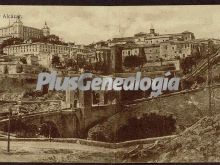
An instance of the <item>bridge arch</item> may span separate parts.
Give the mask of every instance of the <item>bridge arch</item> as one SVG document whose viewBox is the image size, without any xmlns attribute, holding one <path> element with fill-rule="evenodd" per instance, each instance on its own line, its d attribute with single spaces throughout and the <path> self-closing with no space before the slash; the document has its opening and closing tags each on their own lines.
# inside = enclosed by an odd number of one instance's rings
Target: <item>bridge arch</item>
<svg viewBox="0 0 220 165">
<path fill-rule="evenodd" d="M 57 126 L 54 121 L 50 120 L 45 120 L 44 122 L 40 124 L 39 129 L 39 134 L 44 136 L 46 137 L 57 138 L 61 137 L 59 130 Z"/>
</svg>

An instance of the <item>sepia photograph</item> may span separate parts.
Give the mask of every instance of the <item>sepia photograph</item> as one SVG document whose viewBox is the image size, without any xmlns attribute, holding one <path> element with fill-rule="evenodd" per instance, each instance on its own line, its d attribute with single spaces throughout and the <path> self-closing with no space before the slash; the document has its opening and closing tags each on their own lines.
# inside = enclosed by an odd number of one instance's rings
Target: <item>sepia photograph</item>
<svg viewBox="0 0 220 165">
<path fill-rule="evenodd" d="M 25 162 L 32 163 L 158 163 L 193 163 L 220 162 L 220 5 L 125 6 L 80 6 L 0 5 L 0 163 L 7 163 Z"/>
</svg>

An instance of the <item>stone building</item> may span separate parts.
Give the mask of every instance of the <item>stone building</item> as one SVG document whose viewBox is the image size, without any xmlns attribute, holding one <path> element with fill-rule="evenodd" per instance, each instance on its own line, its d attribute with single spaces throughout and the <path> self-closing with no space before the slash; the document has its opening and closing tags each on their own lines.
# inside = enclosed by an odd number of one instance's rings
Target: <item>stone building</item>
<svg viewBox="0 0 220 165">
<path fill-rule="evenodd" d="M 59 55 L 62 59 L 62 55 L 70 54 L 70 52 L 76 49 L 67 45 L 61 45 L 46 43 L 37 42 L 35 43 L 28 43 L 16 45 L 10 45 L 3 48 L 3 53 L 8 55 L 21 56 L 33 55 L 37 56 L 38 60 L 39 60 L 39 64 L 44 65 L 42 66 L 48 67 L 50 64 L 51 59 L 53 55 Z"/>
<path fill-rule="evenodd" d="M 151 25 L 150 32 L 148 33 L 141 32 L 134 35 L 134 42 L 137 44 L 145 44 L 150 45 L 159 44 L 166 41 L 171 40 L 177 40 L 186 41 L 195 39 L 195 37 L 193 33 L 188 31 L 185 31 L 181 33 L 167 34 L 162 34 L 156 33 L 154 28 Z"/>
<path fill-rule="evenodd" d="M 167 60 L 182 59 L 193 55 L 194 54 L 198 54 L 202 56 L 202 55 L 206 54 L 206 50 L 208 50 L 208 45 L 209 41 L 213 44 L 215 48 L 219 48 L 220 46 L 220 40 L 216 39 L 194 39 L 192 40 L 187 40 L 183 41 L 177 40 L 171 40 L 164 42 L 163 41 L 160 45 L 160 58 L 164 59 L 162 60 Z"/>
<path fill-rule="evenodd" d="M 126 56 L 135 55 L 140 56 L 140 53 L 142 56 L 142 49 L 144 49 L 144 55 L 146 56 L 147 62 L 153 62 L 158 61 L 162 58 L 166 60 L 173 59 L 178 56 L 181 58 L 188 56 L 191 52 L 191 48 L 190 48 L 186 45 L 184 48 L 184 43 L 190 41 L 195 40 L 195 37 L 193 33 L 188 31 L 185 31 L 181 33 L 165 34 L 160 34 L 156 32 L 152 25 L 151 26 L 149 32 L 149 33 L 142 32 L 138 33 L 131 37 L 129 37 L 113 38 L 109 44 L 111 45 L 109 46 L 116 45 L 123 45 L 122 51 L 122 55 L 123 61 Z M 174 45 L 174 43 L 178 45 L 176 48 L 171 48 L 173 47 L 169 45 Z M 166 49 L 164 48 L 169 47 Z"/>
<path fill-rule="evenodd" d="M 36 28 L 32 27 L 24 26 L 22 20 L 21 22 L 20 18 L 16 18 L 18 19 L 11 25 L 4 27 L 0 28 L 0 43 L 1 43 L 5 40 L 11 38 L 20 38 L 24 40 L 31 38 L 40 38 L 44 36 L 48 36 L 50 34 L 50 30 L 45 21 L 45 23 L 44 27 L 41 29 Z"/>
<path fill-rule="evenodd" d="M 148 33 L 141 32 L 134 35 L 134 42 L 138 45 L 142 45 L 144 48 L 145 55 L 147 60 L 147 62 L 151 62 L 158 61 L 162 58 L 166 60 L 172 59 L 176 56 L 180 56 L 181 58 L 190 54 L 191 50 L 191 49 L 186 46 L 182 51 L 179 50 L 181 46 L 177 46 L 176 50 L 169 45 L 169 44 L 173 43 L 172 45 L 176 44 L 180 45 L 188 41 L 191 41 L 195 39 L 195 37 L 193 33 L 188 31 L 185 31 L 181 33 L 167 34 L 162 34 L 156 33 L 154 28 L 151 25 L 150 32 Z"/>
<path fill-rule="evenodd" d="M 144 52 L 146 57 L 146 61 L 149 62 L 159 61 L 160 59 L 160 45 L 158 44 L 154 45 L 148 45 L 144 47 Z"/>
<path fill-rule="evenodd" d="M 130 44 L 126 44 L 122 46 L 122 61 L 124 61 L 125 57 L 130 56 L 140 56 L 138 57 L 144 56 L 144 49 L 145 45 L 139 45 L 132 43 L 128 43 Z"/>
<path fill-rule="evenodd" d="M 10 45 L 3 48 L 3 53 L 9 55 L 22 56 L 28 54 L 33 54 L 35 55 L 41 53 L 52 53 L 63 54 L 68 53 L 69 55 L 69 52 L 74 50 L 74 48 L 72 48 L 66 45 L 61 45 L 46 43 L 37 42 L 35 43 L 27 43 L 15 45 Z"/>
<path fill-rule="evenodd" d="M 141 48 L 137 45 L 133 44 L 128 44 L 123 46 L 122 55 L 123 58 L 127 56 L 134 55 L 138 56 L 140 52 L 139 48 L 140 49 Z"/>
<path fill-rule="evenodd" d="M 189 41 L 167 41 L 160 44 L 160 58 L 164 59 L 162 60 L 166 60 L 181 59 L 190 56 L 193 52 L 195 47 L 194 46 L 193 42 Z"/>
<path fill-rule="evenodd" d="M 108 42 L 108 46 L 120 45 L 123 44 L 130 43 L 134 43 L 134 37 L 122 37 L 118 38 L 114 38 L 110 41 Z"/>
<path fill-rule="evenodd" d="M 141 57 L 145 56 L 146 57 L 146 61 L 149 62 L 155 61 L 159 61 L 160 57 L 160 45 L 158 44 L 149 45 L 145 44 L 125 44 L 126 45 L 123 45 L 122 54 L 122 58 L 123 62 L 125 58 L 127 56 L 129 56 L 133 55 Z"/>
</svg>

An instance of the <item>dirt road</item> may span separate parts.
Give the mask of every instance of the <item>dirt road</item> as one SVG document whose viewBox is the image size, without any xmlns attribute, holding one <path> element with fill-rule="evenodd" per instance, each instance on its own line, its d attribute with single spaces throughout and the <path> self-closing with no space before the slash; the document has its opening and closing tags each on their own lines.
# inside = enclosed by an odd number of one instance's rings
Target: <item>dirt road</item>
<svg viewBox="0 0 220 165">
<path fill-rule="evenodd" d="M 114 163 L 115 161 L 115 150 L 101 147 L 88 146 L 74 143 L 54 142 L 48 142 L 30 141 L 24 142 L 16 141 L 12 141 L 11 144 L 11 152 L 7 154 L 7 141 L 0 141 L 0 162 L 63 162 L 97 162 L 101 162 Z"/>
</svg>

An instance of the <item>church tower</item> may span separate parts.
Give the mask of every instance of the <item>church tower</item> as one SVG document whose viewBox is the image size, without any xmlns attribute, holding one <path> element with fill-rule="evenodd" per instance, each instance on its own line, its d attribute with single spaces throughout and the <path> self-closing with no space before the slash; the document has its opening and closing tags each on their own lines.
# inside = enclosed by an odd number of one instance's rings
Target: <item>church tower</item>
<svg viewBox="0 0 220 165">
<path fill-rule="evenodd" d="M 43 28 L 42 29 L 43 33 L 43 37 L 44 35 L 45 37 L 49 35 L 50 35 L 50 31 L 49 26 L 48 28 L 46 21 L 45 24 Z"/>
<path fill-rule="evenodd" d="M 150 34 L 155 34 L 155 30 L 152 24 L 151 23 L 150 30 Z"/>
<path fill-rule="evenodd" d="M 23 30 L 23 24 L 21 20 L 20 21 L 20 17 L 19 16 L 13 24 L 13 28 L 14 32 L 13 37 L 17 38 L 21 38 L 24 39 Z"/>
</svg>

